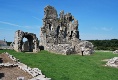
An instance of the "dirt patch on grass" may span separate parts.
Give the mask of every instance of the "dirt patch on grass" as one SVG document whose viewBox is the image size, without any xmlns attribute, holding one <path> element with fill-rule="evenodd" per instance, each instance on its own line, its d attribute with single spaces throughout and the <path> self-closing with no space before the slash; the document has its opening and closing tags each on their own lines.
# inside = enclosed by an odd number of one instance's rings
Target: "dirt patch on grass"
<svg viewBox="0 0 118 80">
<path fill-rule="evenodd" d="M 6 62 L 12 63 L 16 63 L 10 59 L 6 54 L 0 54 L 0 57 L 3 62 L 1 63 L 8 63 Z"/>
<path fill-rule="evenodd" d="M 0 67 L 0 79 L 5 80 L 17 80 L 17 77 L 24 77 L 25 79 L 26 80 L 33 78 L 31 75 L 26 72 L 25 72 L 17 67 Z M 0 54 L 0 64 L 3 63 L 7 63 L 8 62 L 14 64 L 15 62 L 10 59 L 6 54 Z"/>
<path fill-rule="evenodd" d="M 25 79 L 26 80 L 33 78 L 32 77 L 32 76 L 25 72 L 21 70 L 17 67 L 12 67 L 14 68 L 0 68 L 0 72 L 1 76 L 0 74 L 0 79 L 5 80 L 17 80 L 17 77 L 24 77 Z"/>
</svg>

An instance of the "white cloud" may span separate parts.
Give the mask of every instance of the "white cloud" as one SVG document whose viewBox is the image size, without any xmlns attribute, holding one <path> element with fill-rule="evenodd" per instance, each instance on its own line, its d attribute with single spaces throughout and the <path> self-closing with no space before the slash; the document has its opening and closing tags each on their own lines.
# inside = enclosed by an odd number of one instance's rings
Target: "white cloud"
<svg viewBox="0 0 118 80">
<path fill-rule="evenodd" d="M 111 31 L 112 29 L 112 27 L 93 27 L 94 30 L 99 30 L 102 31 L 100 30 L 105 31 Z"/>
<path fill-rule="evenodd" d="M 93 27 L 94 30 L 98 30 L 98 27 Z"/>
<path fill-rule="evenodd" d="M 0 23 L 6 24 L 9 25 L 18 27 L 22 27 L 22 26 L 15 24 L 8 22 L 0 21 Z"/>
<path fill-rule="evenodd" d="M 41 27 L 39 26 L 24 26 L 24 28 L 29 29 L 39 29 Z"/>
<path fill-rule="evenodd" d="M 13 29 L 5 28 L 7 29 L 1 28 L 0 27 L 0 32 L 4 30 L 5 30 L 9 31 Z"/>
<path fill-rule="evenodd" d="M 118 36 L 117 36 L 113 33 L 108 34 L 96 33 L 91 34 L 93 33 L 80 33 L 80 39 L 85 40 L 95 40 L 99 39 L 100 40 L 109 39 L 113 39 L 118 37 Z"/>
<path fill-rule="evenodd" d="M 108 27 L 109 28 L 106 27 L 102 27 L 101 30 L 106 31 L 111 31 L 113 29 Z"/>
<path fill-rule="evenodd" d="M 31 16 L 34 18 L 40 21 L 41 21 L 43 20 L 34 16 Z"/>
<path fill-rule="evenodd" d="M 3 21 L 0 21 L 0 23 L 9 25 L 21 28 L 30 29 L 39 29 L 41 27 L 39 26 L 23 26 L 12 23 Z M 0 29 L 4 29 L 2 28 L 0 28 Z M 11 30 L 10 28 L 9 30 Z"/>
</svg>

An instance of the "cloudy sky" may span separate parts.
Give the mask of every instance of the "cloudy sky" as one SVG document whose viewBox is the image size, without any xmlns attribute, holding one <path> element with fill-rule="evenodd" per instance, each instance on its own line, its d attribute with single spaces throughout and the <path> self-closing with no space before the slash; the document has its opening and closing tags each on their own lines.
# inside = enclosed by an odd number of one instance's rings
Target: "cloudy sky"
<svg viewBox="0 0 118 80">
<path fill-rule="evenodd" d="M 42 25 L 42 19 L 44 15 L 44 7 L 48 5 L 55 7 L 59 15 L 59 13 L 62 9 L 63 11 L 64 9 L 65 13 L 70 12 L 79 22 L 79 27 L 78 29 L 80 33 L 80 39 L 84 40 L 103 39 L 114 39 L 114 38 L 118 39 L 118 0 L 0 0 L 0 40 L 3 40 L 4 38 L 8 41 L 13 41 L 14 39 L 14 35 L 16 30 L 22 30 L 26 32 L 35 33 L 39 39 L 39 34 L 40 28 Z"/>
</svg>

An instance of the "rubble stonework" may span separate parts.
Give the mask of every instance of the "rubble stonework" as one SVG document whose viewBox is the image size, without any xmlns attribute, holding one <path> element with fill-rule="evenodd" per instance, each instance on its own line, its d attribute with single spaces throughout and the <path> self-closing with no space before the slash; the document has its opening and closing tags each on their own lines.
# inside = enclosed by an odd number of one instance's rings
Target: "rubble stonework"
<svg viewBox="0 0 118 80">
<path fill-rule="evenodd" d="M 116 51 L 113 51 L 113 54 L 118 54 L 118 50 L 114 50 Z"/>
<path fill-rule="evenodd" d="M 88 41 L 81 41 L 79 44 L 75 45 L 75 49 L 76 53 L 81 53 L 81 48 L 83 47 L 84 52 L 82 53 L 85 55 L 89 55 L 93 53 L 94 51 L 93 47 L 94 47 L 92 43 Z"/>
<path fill-rule="evenodd" d="M 83 41 L 79 40 L 79 36 L 78 25 L 79 25 L 78 20 L 77 21 L 71 13 L 68 13 L 64 14 L 64 11 L 61 11 L 59 15 L 59 18 L 57 12 L 55 8 L 49 5 L 44 8 L 44 12 L 43 25 L 41 28 L 40 35 L 40 46 L 43 46 L 45 50 L 46 50 L 57 53 L 66 54 L 81 53 L 81 46 L 85 47 L 84 48 L 84 53 L 85 55 L 89 55 L 89 54 L 93 53 L 93 44 L 87 41 Z"/>
<path fill-rule="evenodd" d="M 106 62 L 106 66 L 108 66 L 118 68 L 118 57 L 114 57 L 114 58 L 109 59 L 107 63 Z"/>
<path fill-rule="evenodd" d="M 36 38 L 36 34 L 25 32 L 24 32 L 20 30 L 19 30 L 15 32 L 15 36 L 14 43 L 12 44 L 15 51 L 19 52 L 24 51 L 34 52 L 38 52 L 39 50 L 39 42 L 37 36 Z M 24 42 L 23 43 L 23 38 L 27 38 L 28 41 Z"/>
</svg>

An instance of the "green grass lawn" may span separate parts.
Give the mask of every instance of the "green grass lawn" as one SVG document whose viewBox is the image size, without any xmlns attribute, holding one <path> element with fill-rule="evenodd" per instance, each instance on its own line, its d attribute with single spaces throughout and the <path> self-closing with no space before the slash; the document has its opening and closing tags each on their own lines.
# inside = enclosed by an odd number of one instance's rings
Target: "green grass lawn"
<svg viewBox="0 0 118 80">
<path fill-rule="evenodd" d="M 93 55 L 89 56 L 73 55 L 68 55 L 68 56 L 56 54 L 50 53 L 46 51 L 42 51 L 38 53 L 32 54 L 34 53 L 27 53 L 17 52 L 10 50 L 0 50 L 0 53 L 8 51 L 6 52 L 8 52 L 17 58 L 20 59 L 21 62 L 26 64 L 31 67 L 35 67 L 39 68 L 45 76 L 53 79 L 51 80 L 118 80 L 118 69 L 116 68 L 107 67 L 103 66 L 107 62 L 100 61 L 104 59 L 109 59 L 114 57 L 117 56 L 118 58 L 118 55 L 117 54 L 113 54 L 110 52 L 95 52 Z"/>
</svg>

